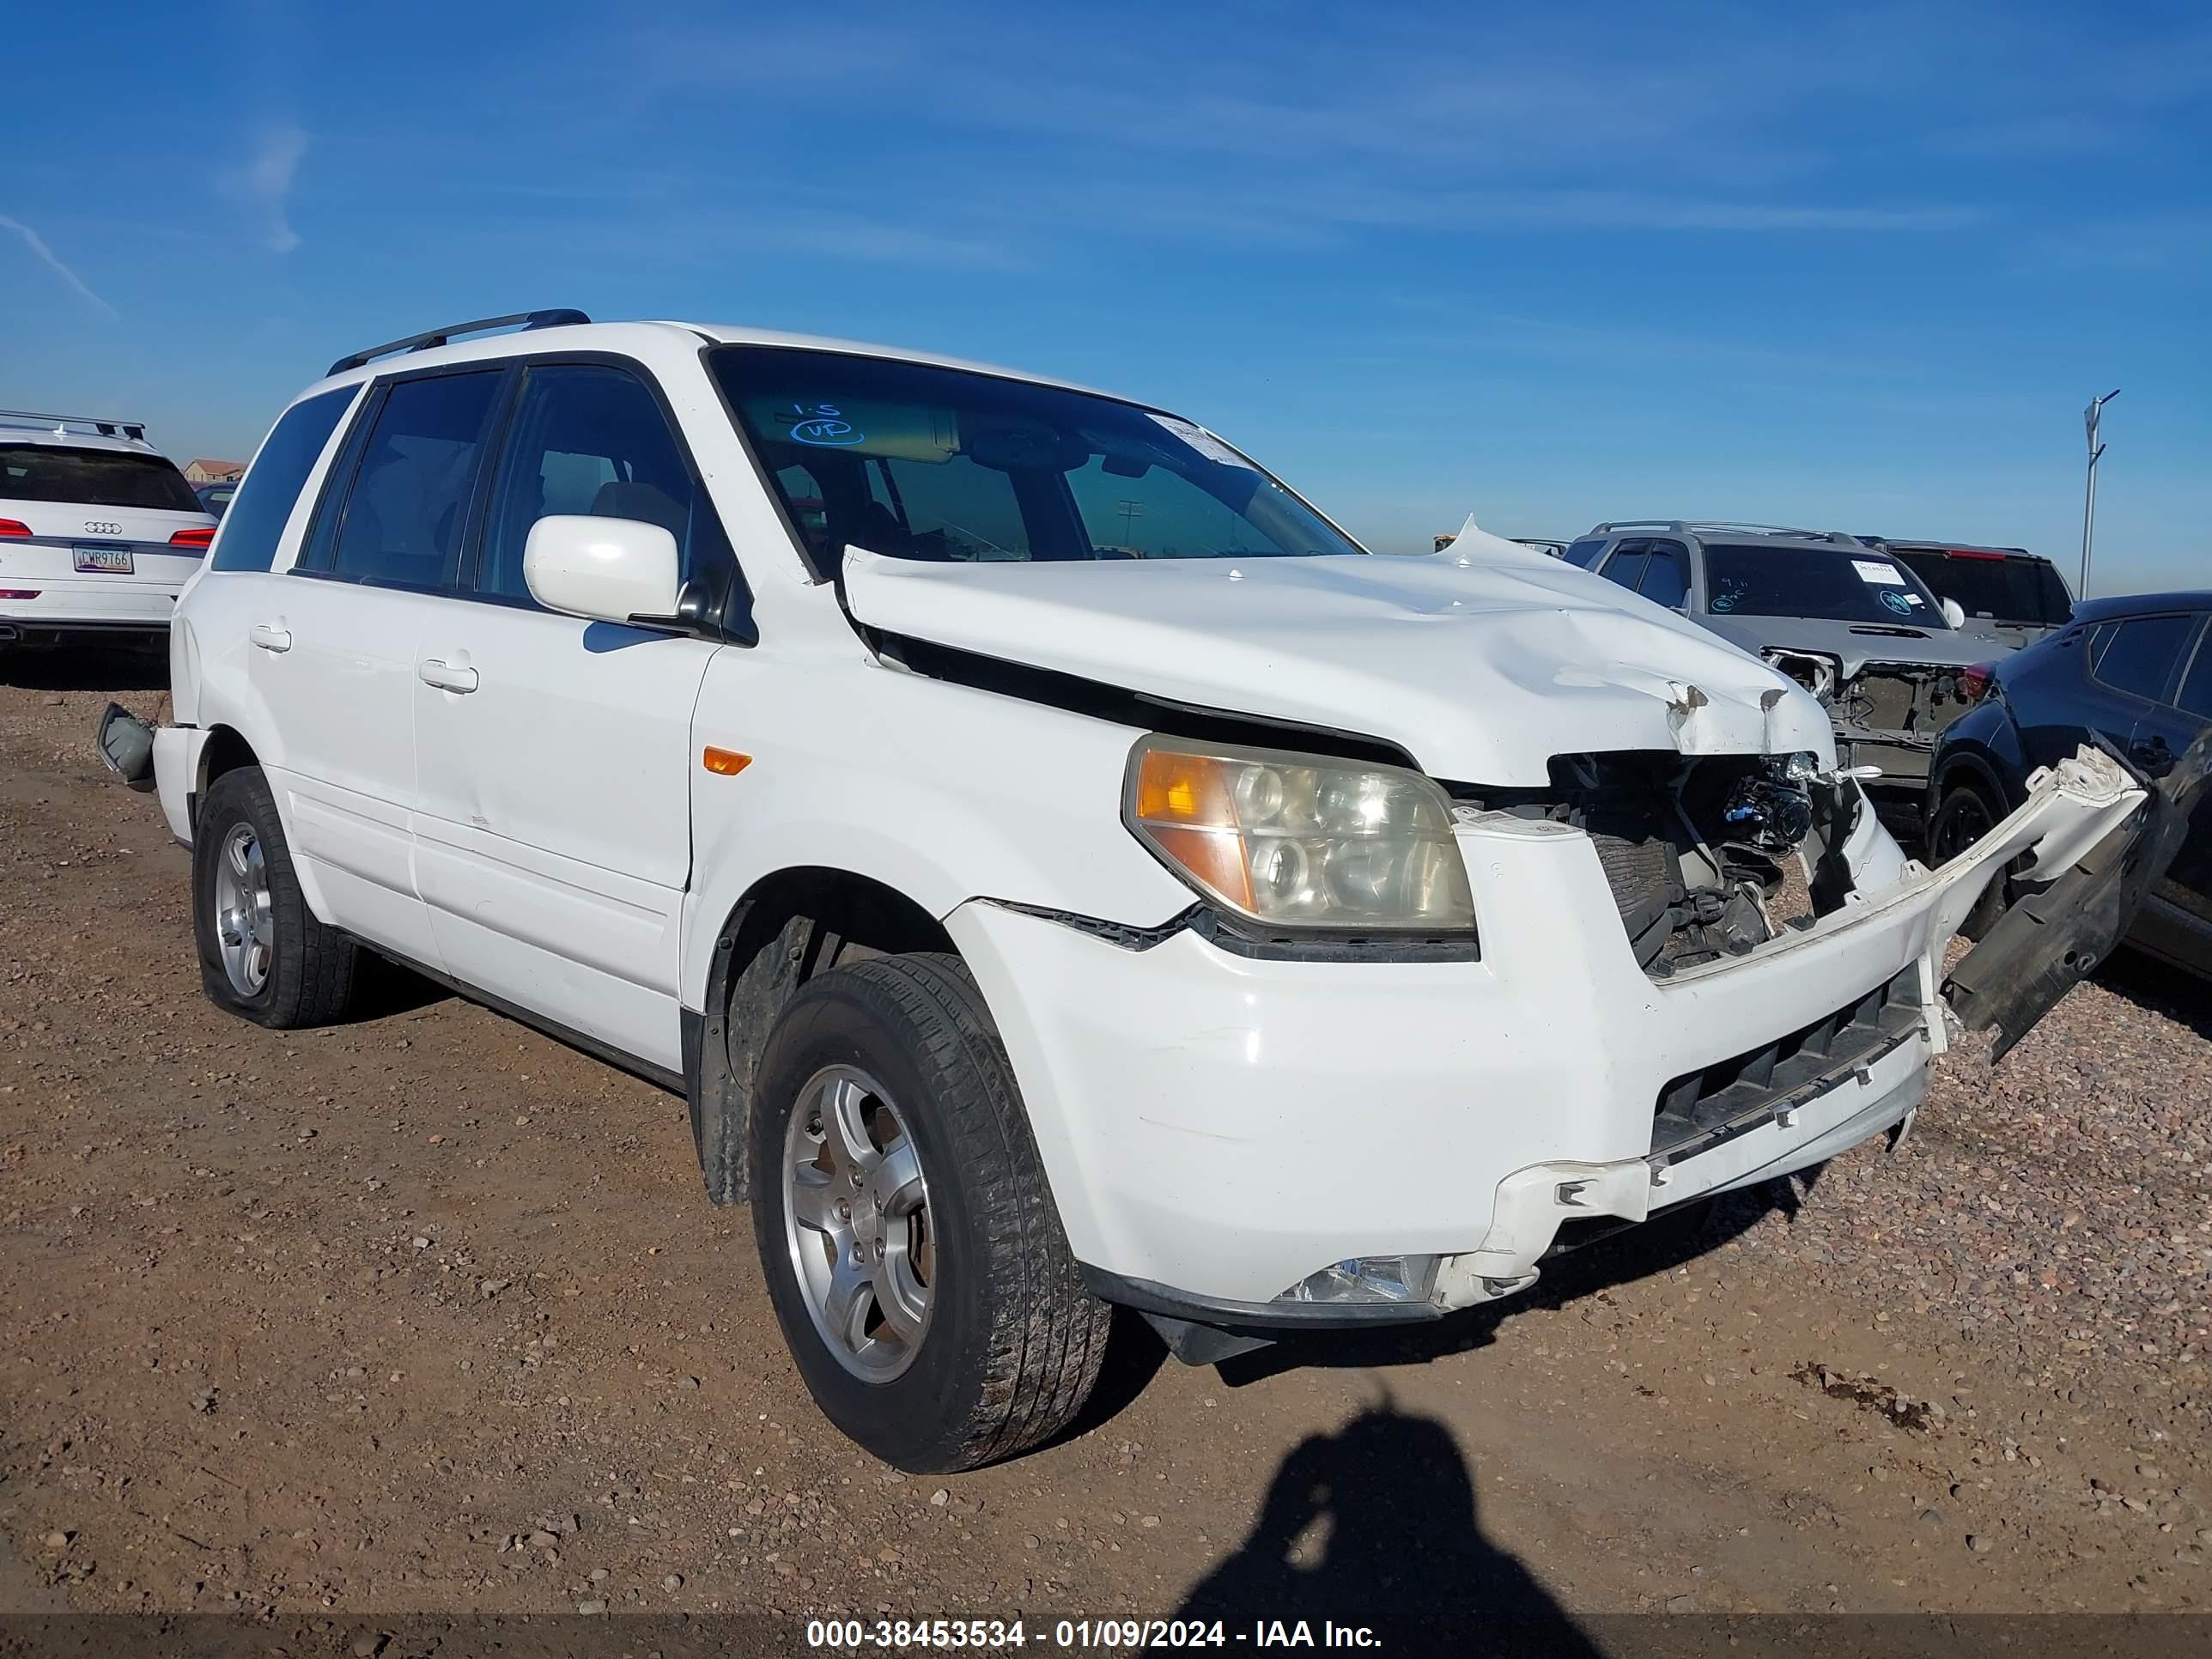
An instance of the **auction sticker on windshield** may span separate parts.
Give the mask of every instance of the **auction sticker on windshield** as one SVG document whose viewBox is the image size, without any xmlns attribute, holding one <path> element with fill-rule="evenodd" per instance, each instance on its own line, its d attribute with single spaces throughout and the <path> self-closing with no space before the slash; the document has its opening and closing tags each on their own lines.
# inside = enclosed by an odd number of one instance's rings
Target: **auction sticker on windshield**
<svg viewBox="0 0 2212 1659">
<path fill-rule="evenodd" d="M 1881 562 L 1853 560 L 1852 564 L 1863 581 L 1870 585 L 1904 586 L 1906 580 L 1894 566 Z"/>
</svg>

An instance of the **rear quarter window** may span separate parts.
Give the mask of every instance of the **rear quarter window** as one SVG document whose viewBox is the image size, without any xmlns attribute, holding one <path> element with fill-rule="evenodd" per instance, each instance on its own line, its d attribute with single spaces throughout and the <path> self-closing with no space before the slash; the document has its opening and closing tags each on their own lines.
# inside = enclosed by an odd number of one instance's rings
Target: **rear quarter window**
<svg viewBox="0 0 2212 1659">
<path fill-rule="evenodd" d="M 212 550 L 211 568 L 222 571 L 269 571 L 297 497 L 359 388 L 349 386 L 306 399 L 287 410 L 265 440 L 224 515 Z"/>
</svg>

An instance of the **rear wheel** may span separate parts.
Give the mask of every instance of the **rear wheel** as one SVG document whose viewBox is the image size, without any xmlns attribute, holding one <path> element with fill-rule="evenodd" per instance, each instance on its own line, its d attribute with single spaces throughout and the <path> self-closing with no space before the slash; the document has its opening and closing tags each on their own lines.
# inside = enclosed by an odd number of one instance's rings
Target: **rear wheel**
<svg viewBox="0 0 2212 1659">
<path fill-rule="evenodd" d="M 1066 1428 L 1091 1392 L 1104 1353 L 1109 1310 L 1086 1292 L 1070 1254 L 1002 1044 L 966 968 L 950 955 L 918 954 L 875 958 L 816 975 L 786 1006 L 763 1048 L 749 1127 L 749 1180 L 757 1243 L 778 1320 L 803 1377 L 825 1416 L 866 1450 L 909 1472 L 970 1468 L 1031 1449 Z"/>
<path fill-rule="evenodd" d="M 313 915 L 299 884 L 270 789 L 258 766 L 226 772 L 209 787 L 193 834 L 195 933 L 205 993 L 218 1006 L 273 1030 L 329 1024 L 343 1015 L 350 1000 L 361 950 L 354 942 Z"/>
<path fill-rule="evenodd" d="M 1981 790 L 1971 784 L 1960 783 L 1948 787 L 1928 824 L 1926 840 L 1929 859 L 1938 866 L 1951 861 L 1985 838 L 2002 817 Z M 1999 871 L 1993 877 L 1961 926 L 1960 932 L 1967 939 L 1978 940 L 1984 937 L 2010 902 L 2008 872 Z"/>
</svg>

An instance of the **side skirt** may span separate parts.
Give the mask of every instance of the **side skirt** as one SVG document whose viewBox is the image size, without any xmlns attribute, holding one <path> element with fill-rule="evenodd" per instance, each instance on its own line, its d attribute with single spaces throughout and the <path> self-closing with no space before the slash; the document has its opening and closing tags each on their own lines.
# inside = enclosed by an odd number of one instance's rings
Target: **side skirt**
<svg viewBox="0 0 2212 1659">
<path fill-rule="evenodd" d="M 360 948 L 388 960 L 467 1000 L 532 1028 L 556 1041 L 675 1094 L 687 1094 L 687 1081 L 684 1074 L 662 1067 L 391 950 L 356 939 Z M 685 1066 L 696 1071 L 694 1031 L 698 1016 L 683 1010 Z"/>
</svg>

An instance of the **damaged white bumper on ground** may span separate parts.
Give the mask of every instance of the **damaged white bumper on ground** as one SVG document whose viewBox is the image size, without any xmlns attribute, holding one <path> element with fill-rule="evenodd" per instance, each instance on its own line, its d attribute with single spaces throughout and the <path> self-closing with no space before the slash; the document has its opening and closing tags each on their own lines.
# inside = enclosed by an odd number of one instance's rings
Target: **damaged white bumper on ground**
<svg viewBox="0 0 2212 1659">
<path fill-rule="evenodd" d="M 1004 1037 L 1041 1132 L 1073 1252 L 1099 1291 L 1194 1338 L 1194 1358 L 1282 1330 L 1419 1319 L 1528 1288 L 1547 1253 L 1607 1218 L 1632 1222 L 1699 1195 L 1799 1170 L 1901 1123 L 1917 1109 L 1946 1037 L 1941 996 L 1946 947 L 1993 874 L 2025 853 L 2029 881 L 2049 881 L 2125 824 L 2144 794 L 2110 757 L 2089 751 L 2039 776 L 2027 803 L 1970 854 L 1935 872 L 1905 859 L 1848 776 L 1829 784 L 1855 807 L 1840 841 L 1852 888 L 1838 906 L 1741 954 L 1654 978 L 1629 951 L 1591 838 L 1571 826 L 1462 807 L 1456 829 L 1480 924 L 1474 959 L 1360 963 L 1254 959 L 1184 930 L 1117 939 L 986 900 L 962 906 L 949 925 L 981 981 L 1023 988 L 997 1002 Z"/>
</svg>

